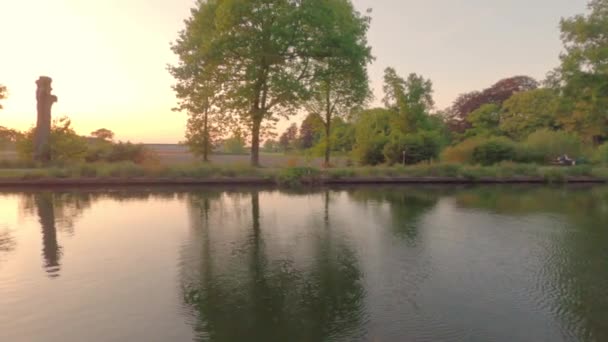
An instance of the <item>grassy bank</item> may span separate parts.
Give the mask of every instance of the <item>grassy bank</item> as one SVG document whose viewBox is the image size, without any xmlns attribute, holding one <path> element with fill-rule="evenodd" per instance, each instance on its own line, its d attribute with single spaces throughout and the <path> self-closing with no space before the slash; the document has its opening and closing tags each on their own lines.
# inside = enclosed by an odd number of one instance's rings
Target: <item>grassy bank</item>
<svg viewBox="0 0 608 342">
<path fill-rule="evenodd" d="M 423 182 L 454 183 L 521 182 L 550 183 L 608 181 L 608 167 L 587 165 L 570 167 L 543 166 L 532 164 L 503 163 L 492 166 L 474 166 L 454 164 L 424 164 L 412 166 L 378 167 L 358 167 L 325 169 L 306 167 L 282 168 L 254 168 L 247 166 L 223 166 L 196 164 L 164 166 L 158 165 L 144 166 L 131 163 L 115 163 L 113 164 L 90 164 L 68 165 L 43 168 L 39 167 L 19 167 L 6 165 L 0 169 L 0 180 L 3 184 L 36 183 L 69 183 L 70 181 L 95 184 L 110 181 L 120 183 L 140 182 L 155 183 L 208 183 L 212 182 L 223 183 L 263 183 L 293 186 L 301 184 L 364 183 L 418 183 Z"/>
</svg>

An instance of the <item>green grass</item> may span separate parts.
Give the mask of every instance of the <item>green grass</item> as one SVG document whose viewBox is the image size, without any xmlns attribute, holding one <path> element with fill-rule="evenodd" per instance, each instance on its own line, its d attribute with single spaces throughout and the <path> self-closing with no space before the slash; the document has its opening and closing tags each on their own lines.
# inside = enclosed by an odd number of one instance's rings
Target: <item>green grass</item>
<svg viewBox="0 0 608 342">
<path fill-rule="evenodd" d="M 594 166 L 586 165 L 571 167 L 542 166 L 530 164 L 503 163 L 491 166 L 481 166 L 439 163 L 404 166 L 349 167 L 325 169 L 309 167 L 255 168 L 245 165 L 219 165 L 198 163 L 173 165 L 140 165 L 129 162 L 112 163 L 61 165 L 46 168 L 26 167 L 29 165 L 0 165 L 0 179 L 99 179 L 161 178 L 166 179 L 193 179 L 238 178 L 273 179 L 278 185 L 295 186 L 305 183 L 322 183 L 327 180 L 379 177 L 386 178 L 394 177 L 425 178 L 449 178 L 469 181 L 510 179 L 522 177 L 532 177 L 550 183 L 567 182 L 570 177 L 592 177 L 603 180 L 608 180 L 608 166 Z"/>
</svg>

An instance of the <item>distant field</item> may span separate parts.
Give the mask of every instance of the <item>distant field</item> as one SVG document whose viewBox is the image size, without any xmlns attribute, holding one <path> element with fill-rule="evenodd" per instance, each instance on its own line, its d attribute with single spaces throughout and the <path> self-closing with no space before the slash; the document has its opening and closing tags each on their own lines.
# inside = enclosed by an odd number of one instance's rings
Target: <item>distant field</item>
<svg viewBox="0 0 608 342">
<path fill-rule="evenodd" d="M 186 146 L 171 144 L 147 144 L 146 146 L 156 153 L 159 157 L 162 164 L 172 164 L 189 163 L 199 161 L 188 150 Z M 269 167 L 302 166 L 312 166 L 319 167 L 323 165 L 323 158 L 313 158 L 309 160 L 304 156 L 296 156 L 280 154 L 268 154 L 262 153 L 260 156 L 260 162 L 262 166 Z M 212 163 L 220 165 L 248 165 L 250 161 L 250 155 L 211 155 L 210 159 Z M 332 159 L 332 164 L 343 167 L 346 163 L 346 158 L 342 157 L 336 157 Z"/>
<path fill-rule="evenodd" d="M 17 159 L 17 155 L 16 151 L 12 150 L 7 150 L 9 151 L 0 151 L 0 160 L 8 160 L 10 161 L 15 160 Z"/>
<path fill-rule="evenodd" d="M 186 146 L 174 144 L 147 144 L 146 146 L 158 155 L 161 163 L 167 165 L 192 163 L 200 161 L 191 154 Z M 309 159 L 304 156 L 298 156 L 279 154 L 268 154 L 262 153 L 260 156 L 260 162 L 263 167 L 309 166 L 321 167 L 323 163 L 323 158 L 315 158 Z M 210 157 L 212 164 L 223 165 L 248 165 L 250 161 L 250 155 L 211 155 Z M 17 153 L 13 150 L 0 151 L 0 160 L 13 160 L 17 159 Z M 332 157 L 332 164 L 336 166 L 345 166 L 346 162 L 346 158 L 342 157 Z"/>
</svg>

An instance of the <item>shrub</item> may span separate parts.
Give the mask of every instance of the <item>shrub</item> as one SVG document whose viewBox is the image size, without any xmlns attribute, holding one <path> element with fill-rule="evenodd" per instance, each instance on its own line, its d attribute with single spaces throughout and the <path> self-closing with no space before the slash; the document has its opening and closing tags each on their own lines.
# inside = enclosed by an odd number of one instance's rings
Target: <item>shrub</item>
<svg viewBox="0 0 608 342">
<path fill-rule="evenodd" d="M 390 164 L 400 163 L 404 162 L 406 164 L 416 164 L 424 161 L 428 161 L 438 157 L 441 138 L 439 134 L 435 132 L 420 132 L 420 133 L 404 135 L 398 135 L 385 145 L 383 149 L 383 153 L 386 161 Z"/>
<path fill-rule="evenodd" d="M 572 158 L 581 158 L 583 149 L 580 138 L 575 134 L 569 133 L 562 131 L 554 131 L 547 129 L 542 129 L 530 134 L 526 139 L 522 147 L 525 151 L 522 154 L 533 160 L 528 160 L 526 161 L 548 162 L 558 157 L 558 156 L 566 154 Z"/>
<path fill-rule="evenodd" d="M 71 122 L 68 118 L 65 117 L 53 120 L 50 138 L 50 153 L 52 161 L 62 163 L 83 161 L 87 152 L 87 146 L 86 139 L 77 135 L 71 126 Z M 32 128 L 20 137 L 16 145 L 18 153 L 23 160 L 31 160 L 33 156 L 35 128 Z"/>
<path fill-rule="evenodd" d="M 441 156 L 442 161 L 452 163 L 469 164 L 473 163 L 473 153 L 475 148 L 486 142 L 489 139 L 480 137 L 473 138 L 467 139 L 453 146 L 446 148 L 443 152 Z"/>
<path fill-rule="evenodd" d="M 358 142 L 353 152 L 354 157 L 360 164 L 365 165 L 376 165 L 381 164 L 385 162 L 385 157 L 383 151 L 385 146 L 389 141 L 386 136 L 376 136 L 364 142 Z"/>
<path fill-rule="evenodd" d="M 472 158 L 474 163 L 481 164 L 486 166 L 495 164 L 499 162 L 512 160 L 515 158 L 516 154 L 515 144 L 509 139 L 502 137 L 495 137 L 490 139 L 474 148 Z"/>
<path fill-rule="evenodd" d="M 287 168 L 282 170 L 277 176 L 277 181 L 279 184 L 294 187 L 301 185 L 303 180 L 307 177 L 311 180 L 320 173 L 317 169 L 306 167 L 296 167 L 292 168 Z"/>
<path fill-rule="evenodd" d="M 608 164 L 608 143 L 604 143 L 598 147 L 594 154 L 593 159 L 594 162 L 602 164 Z"/>
</svg>

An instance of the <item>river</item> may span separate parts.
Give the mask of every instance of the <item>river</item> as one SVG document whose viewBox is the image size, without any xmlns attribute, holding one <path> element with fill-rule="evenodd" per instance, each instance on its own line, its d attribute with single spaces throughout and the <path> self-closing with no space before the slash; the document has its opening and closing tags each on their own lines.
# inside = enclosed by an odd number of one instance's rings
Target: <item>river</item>
<svg viewBox="0 0 608 342">
<path fill-rule="evenodd" d="M 329 189 L 285 190 L 250 188 L 119 188 L 111 190 L 3 190 L 0 194 L 0 341 L 471 341 L 608 341 L 608 187 L 544 187 L 522 186 L 450 187 L 428 186 L 367 186 Z"/>
</svg>

